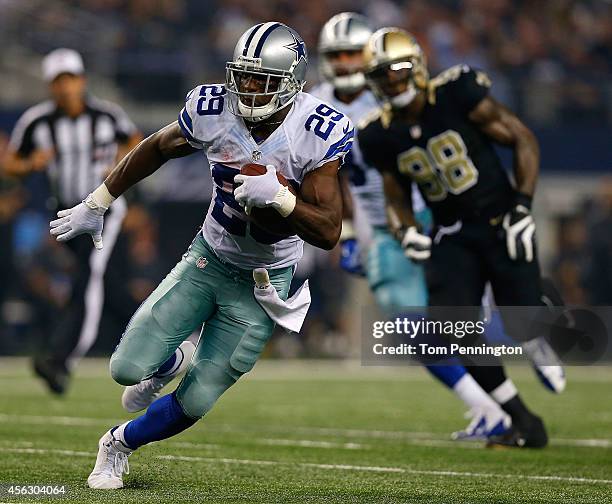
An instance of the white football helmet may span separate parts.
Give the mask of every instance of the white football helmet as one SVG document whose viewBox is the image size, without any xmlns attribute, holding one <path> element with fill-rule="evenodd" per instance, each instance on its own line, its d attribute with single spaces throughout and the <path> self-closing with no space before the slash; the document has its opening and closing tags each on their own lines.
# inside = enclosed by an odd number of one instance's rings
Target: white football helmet
<svg viewBox="0 0 612 504">
<path fill-rule="evenodd" d="M 331 83 L 339 92 L 353 93 L 364 87 L 366 83 L 362 67 L 340 69 L 330 61 L 329 54 L 344 51 L 361 51 L 367 42 L 372 32 L 365 16 L 351 12 L 344 12 L 334 16 L 326 22 L 321 31 L 318 46 L 320 58 L 320 72 L 323 78 Z"/>
<path fill-rule="evenodd" d="M 304 85 L 308 60 L 306 46 L 303 40 L 295 30 L 279 22 L 265 22 L 252 27 L 241 36 L 235 48 L 233 58 L 226 66 L 226 87 L 229 94 L 229 111 L 250 121 L 261 121 L 291 104 Z M 265 84 L 263 92 L 250 92 L 241 90 L 241 79 L 247 77 Z M 256 104 L 259 97 L 271 98 L 264 104 Z"/>
</svg>

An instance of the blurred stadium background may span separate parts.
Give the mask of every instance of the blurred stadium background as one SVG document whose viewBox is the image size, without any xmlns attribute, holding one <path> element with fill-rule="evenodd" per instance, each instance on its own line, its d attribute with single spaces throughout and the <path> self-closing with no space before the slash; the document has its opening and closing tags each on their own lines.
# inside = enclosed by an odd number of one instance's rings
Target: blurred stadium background
<svg viewBox="0 0 612 504">
<path fill-rule="evenodd" d="M 264 19 L 276 19 L 296 28 L 307 42 L 311 59 L 309 83 L 317 82 L 316 43 L 320 27 L 332 14 L 345 10 L 361 11 L 370 17 L 374 26 L 401 25 L 414 33 L 426 49 L 432 73 L 461 62 L 486 70 L 492 77 L 494 95 L 519 113 L 538 135 L 542 151 L 542 170 L 535 207 L 541 259 L 545 273 L 555 279 L 569 304 L 612 305 L 612 58 L 612 2 L 600 0 L 432 0 L 390 1 L 340 0 L 278 1 L 236 0 L 0 0 L 0 158 L 17 117 L 28 107 L 46 97 L 47 91 L 40 74 L 41 57 L 56 47 L 73 47 L 83 53 L 91 92 L 121 104 L 143 132 L 149 133 L 176 118 L 186 92 L 198 83 L 223 81 L 225 64 L 239 35 L 248 27 Z M 169 164 L 129 194 L 130 209 L 107 273 L 106 282 L 122 282 L 126 295 L 106 298 L 101 334 L 91 354 L 109 354 L 134 310 L 176 262 L 203 220 L 211 192 L 209 171 L 202 156 L 194 156 Z M 48 237 L 49 208 L 46 176 L 39 172 L 22 181 L 0 177 L 0 354 L 26 354 L 33 351 L 69 294 L 72 259 Z M 337 253 L 309 250 L 300 267 L 299 276 L 311 278 L 314 299 L 306 329 L 296 338 L 279 335 L 269 349 L 271 355 L 331 357 L 358 355 L 360 307 L 371 302 L 365 282 L 354 280 L 339 270 Z"/>
</svg>

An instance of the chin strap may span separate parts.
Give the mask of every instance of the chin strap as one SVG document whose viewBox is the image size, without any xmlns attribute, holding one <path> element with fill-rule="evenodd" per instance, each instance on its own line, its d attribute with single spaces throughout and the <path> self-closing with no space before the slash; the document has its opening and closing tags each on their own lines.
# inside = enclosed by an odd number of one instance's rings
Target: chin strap
<svg viewBox="0 0 612 504">
<path fill-rule="evenodd" d="M 393 108 L 398 109 L 403 108 L 407 106 L 413 101 L 417 94 L 417 90 L 412 82 L 408 86 L 407 90 L 389 99 L 390 104 Z"/>
<path fill-rule="evenodd" d="M 276 109 L 276 103 L 278 100 L 278 96 L 276 95 L 272 97 L 269 103 L 258 107 L 245 105 L 238 96 L 238 108 L 241 114 L 243 114 L 246 119 L 253 122 L 257 122 L 265 120 L 278 111 L 280 108 Z M 253 114 L 257 113 L 257 115 Z"/>
<path fill-rule="evenodd" d="M 335 76 L 332 81 L 333 87 L 340 92 L 353 93 L 358 91 L 363 88 L 366 84 L 365 76 L 362 72 L 358 72 L 349 75 Z"/>
</svg>

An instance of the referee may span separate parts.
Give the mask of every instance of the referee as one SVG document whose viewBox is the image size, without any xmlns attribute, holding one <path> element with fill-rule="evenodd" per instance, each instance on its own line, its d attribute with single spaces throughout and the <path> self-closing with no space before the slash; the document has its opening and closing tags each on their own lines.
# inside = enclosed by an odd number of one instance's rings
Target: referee
<svg viewBox="0 0 612 504">
<path fill-rule="evenodd" d="M 23 176 L 33 172 L 46 170 L 55 204 L 61 208 L 69 208 L 81 202 L 93 187 L 99 185 L 116 162 L 143 138 L 123 110 L 114 104 L 87 95 L 83 61 L 79 53 L 70 49 L 58 49 L 45 56 L 42 65 L 43 78 L 48 83 L 51 99 L 27 109 L 15 125 L 4 162 L 4 171 L 9 175 Z M 76 268 L 72 281 L 71 297 L 67 305 L 57 317 L 57 324 L 52 328 L 46 346 L 34 360 L 34 369 L 54 393 L 63 394 L 68 384 L 71 369 L 79 358 L 85 355 L 96 339 L 104 301 L 104 273 L 126 211 L 125 199 L 118 204 L 114 203 L 112 212 L 106 220 L 103 233 L 104 249 L 95 250 L 90 236 L 82 236 L 64 244 L 74 253 Z"/>
</svg>

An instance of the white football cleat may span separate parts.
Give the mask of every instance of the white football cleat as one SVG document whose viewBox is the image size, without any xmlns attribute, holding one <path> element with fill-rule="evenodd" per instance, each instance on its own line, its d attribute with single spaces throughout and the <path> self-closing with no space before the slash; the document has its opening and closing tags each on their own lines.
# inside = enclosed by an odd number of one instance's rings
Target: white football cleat
<svg viewBox="0 0 612 504">
<path fill-rule="evenodd" d="M 123 474 L 129 474 L 129 470 L 128 457 L 133 451 L 112 435 L 112 429 L 104 434 L 100 439 L 98 445 L 99 447 L 95 466 L 87 480 L 88 486 L 94 489 L 118 489 L 123 487 Z"/>
<path fill-rule="evenodd" d="M 566 376 L 561 361 L 554 350 L 544 337 L 539 337 L 521 344 L 532 363 L 535 371 L 541 383 L 549 390 L 555 393 L 562 393 L 566 387 Z"/>
<path fill-rule="evenodd" d="M 161 395 L 162 389 L 172 381 L 176 377 L 185 372 L 190 362 L 196 347 L 191 341 L 186 340 L 178 347 L 179 355 L 173 367 L 166 373 L 162 376 L 154 376 L 144 380 L 137 384 L 125 387 L 121 400 L 123 408 L 130 413 L 138 412 L 146 408 L 156 399 Z"/>
<path fill-rule="evenodd" d="M 467 413 L 466 417 L 472 419 L 468 425 L 464 430 L 452 433 L 451 438 L 454 440 L 463 440 L 486 439 L 491 436 L 502 435 L 508 431 L 512 423 L 510 417 L 505 413 L 501 407 L 497 407 L 485 406 L 487 407 L 474 408 Z"/>
</svg>

